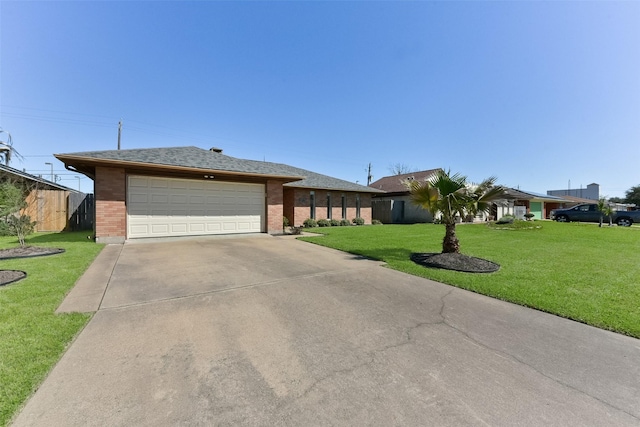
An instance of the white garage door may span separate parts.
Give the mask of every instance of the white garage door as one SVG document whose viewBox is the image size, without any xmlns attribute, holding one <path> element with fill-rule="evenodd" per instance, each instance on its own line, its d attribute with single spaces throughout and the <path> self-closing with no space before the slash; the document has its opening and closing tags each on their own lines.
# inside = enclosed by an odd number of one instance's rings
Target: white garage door
<svg viewBox="0 0 640 427">
<path fill-rule="evenodd" d="M 128 176 L 127 217 L 128 238 L 158 237 L 261 232 L 263 228 L 265 189 L 263 184 L 253 184 L 138 176 Z"/>
</svg>

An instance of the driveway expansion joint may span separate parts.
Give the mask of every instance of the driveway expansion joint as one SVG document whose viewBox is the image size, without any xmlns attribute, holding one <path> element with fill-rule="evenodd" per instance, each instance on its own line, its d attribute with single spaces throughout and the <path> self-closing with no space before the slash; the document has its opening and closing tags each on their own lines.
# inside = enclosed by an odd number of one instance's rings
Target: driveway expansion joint
<svg viewBox="0 0 640 427">
<path fill-rule="evenodd" d="M 194 293 L 188 295 L 184 295 L 140 302 L 137 302 L 106 307 L 100 307 L 100 311 L 142 306 L 163 302 L 168 302 L 178 300 L 190 299 L 207 295 L 243 290 L 267 286 L 304 279 L 323 277 L 348 273 L 361 270 L 367 270 L 369 267 L 356 268 L 328 271 L 270 280 L 261 282 L 251 283 L 246 285 L 236 286 Z"/>
</svg>

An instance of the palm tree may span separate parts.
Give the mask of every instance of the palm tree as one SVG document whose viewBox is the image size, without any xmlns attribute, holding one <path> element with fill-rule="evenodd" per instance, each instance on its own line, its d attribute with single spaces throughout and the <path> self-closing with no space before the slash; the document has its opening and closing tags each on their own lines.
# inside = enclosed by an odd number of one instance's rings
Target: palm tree
<svg viewBox="0 0 640 427">
<path fill-rule="evenodd" d="M 487 212 L 491 206 L 491 202 L 502 197 L 505 191 L 504 187 L 494 185 L 497 178 L 491 177 L 476 185 L 472 185 L 467 182 L 467 177 L 457 174 L 451 175 L 450 171 L 445 172 L 441 170 L 424 182 L 412 181 L 407 182 L 411 195 L 411 199 L 413 203 L 427 210 L 434 216 L 440 213 L 442 222 L 445 226 L 445 234 L 442 249 L 442 253 L 460 253 L 460 244 L 455 232 L 456 216 L 462 217 L 465 213 L 475 215 L 479 212 Z"/>
<path fill-rule="evenodd" d="M 603 221 L 603 216 L 607 216 L 609 220 L 609 226 L 612 226 L 612 218 L 614 210 L 611 206 L 607 201 L 605 197 L 600 197 L 597 204 L 597 209 L 600 214 L 599 227 L 602 227 Z"/>
<path fill-rule="evenodd" d="M 604 197 L 600 197 L 597 203 L 597 210 L 598 210 L 600 214 L 599 223 L 599 227 L 602 227 L 603 223 L 603 218 L 605 215 L 609 217 L 609 221 L 611 226 L 611 216 L 613 213 L 613 211 L 611 207 L 607 202 L 606 198 Z"/>
</svg>

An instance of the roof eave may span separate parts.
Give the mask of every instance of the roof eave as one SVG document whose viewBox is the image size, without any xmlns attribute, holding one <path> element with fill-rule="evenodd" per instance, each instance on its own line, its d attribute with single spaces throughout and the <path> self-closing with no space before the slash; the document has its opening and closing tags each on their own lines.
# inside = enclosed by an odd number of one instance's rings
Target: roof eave
<svg viewBox="0 0 640 427">
<path fill-rule="evenodd" d="M 132 168 L 156 169 L 186 172 L 204 172 L 226 176 L 239 176 L 256 178 L 275 179 L 287 182 L 292 182 L 301 180 L 306 178 L 303 176 L 291 176 L 250 172 L 243 172 L 212 169 L 206 169 L 194 167 L 169 165 L 153 163 L 122 160 L 106 159 L 99 159 L 91 157 L 77 156 L 61 154 L 54 154 L 55 157 L 61 161 L 67 166 L 75 166 L 73 163 L 94 166 L 118 166 Z M 86 170 L 77 169 L 78 171 L 93 178 L 93 176 L 89 175 Z"/>
<path fill-rule="evenodd" d="M 376 194 L 381 193 L 379 194 L 385 193 L 375 189 L 371 189 L 364 187 L 361 189 L 346 188 L 340 187 L 315 186 L 309 185 L 298 185 L 293 181 L 284 185 L 288 188 L 296 188 L 314 190 L 340 191 L 348 192 L 369 193 Z"/>
</svg>

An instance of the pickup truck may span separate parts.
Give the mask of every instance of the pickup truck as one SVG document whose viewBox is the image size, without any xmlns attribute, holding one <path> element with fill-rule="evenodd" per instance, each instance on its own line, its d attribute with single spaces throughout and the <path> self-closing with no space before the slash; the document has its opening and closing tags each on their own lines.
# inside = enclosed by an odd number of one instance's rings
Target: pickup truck
<svg viewBox="0 0 640 427">
<path fill-rule="evenodd" d="M 550 218 L 559 222 L 579 221 L 580 222 L 599 222 L 600 220 L 601 212 L 597 208 L 597 204 L 582 204 L 569 208 L 555 209 L 550 212 Z M 613 222 L 620 226 L 630 226 L 635 222 L 640 223 L 640 211 L 614 211 L 612 218 Z M 608 216 L 603 216 L 603 222 L 608 222 L 609 220 Z"/>
</svg>

